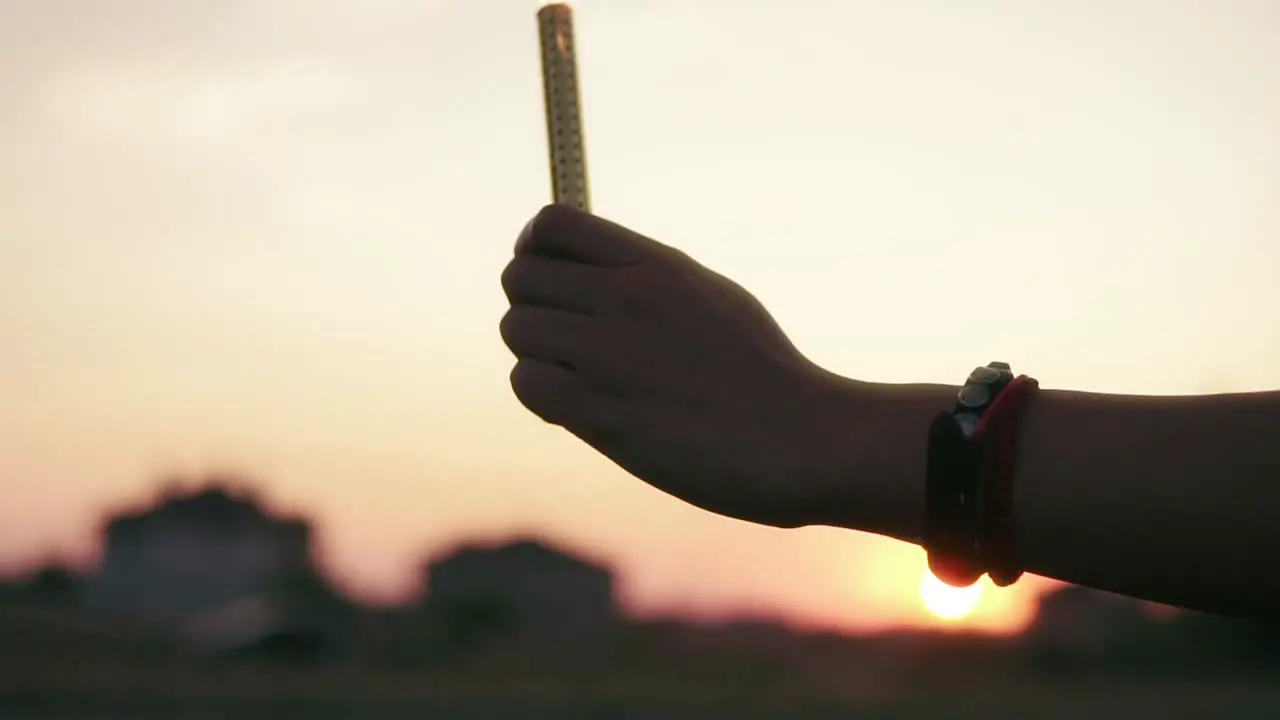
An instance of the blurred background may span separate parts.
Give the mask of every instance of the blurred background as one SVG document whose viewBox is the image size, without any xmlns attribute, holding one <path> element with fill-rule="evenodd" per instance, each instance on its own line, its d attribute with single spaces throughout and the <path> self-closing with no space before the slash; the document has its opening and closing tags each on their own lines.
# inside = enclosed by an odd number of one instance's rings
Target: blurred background
<svg viewBox="0 0 1280 720">
<path fill-rule="evenodd" d="M 775 530 L 712 516 L 656 492 L 518 406 L 505 380 L 512 361 L 496 331 L 506 304 L 497 281 L 520 227 L 550 197 L 534 0 L 0 1 L 0 575 L 0 714 L 7 718 L 224 716 L 391 717 L 830 717 L 847 713 L 1108 716 L 1273 717 L 1280 708 L 1280 642 L 1272 629 L 1170 611 L 1026 577 L 1013 588 L 950 592 L 930 582 L 918 548 L 838 529 Z M 1280 138 L 1280 6 L 1266 0 L 861 1 L 584 0 L 574 3 L 594 211 L 680 248 L 753 291 L 809 357 L 838 373 L 878 382 L 953 382 L 970 367 L 998 358 L 1033 372 L 1047 387 L 1154 394 L 1260 390 L 1280 387 L 1280 331 L 1265 309 L 1280 307 Z"/>
</svg>

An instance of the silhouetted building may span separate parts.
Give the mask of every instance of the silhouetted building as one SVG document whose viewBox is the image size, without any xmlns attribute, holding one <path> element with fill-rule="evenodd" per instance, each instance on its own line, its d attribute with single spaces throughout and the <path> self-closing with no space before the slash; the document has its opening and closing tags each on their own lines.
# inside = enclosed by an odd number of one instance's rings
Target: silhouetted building
<svg viewBox="0 0 1280 720">
<path fill-rule="evenodd" d="M 430 564 L 427 569 L 427 590 L 424 609 L 441 630 L 439 641 L 450 651 L 461 653 L 499 649 L 505 652 L 532 654 L 543 657 L 585 658 L 606 656 L 615 646 L 619 622 L 611 570 L 539 542 L 527 540 L 493 547 L 468 546 Z"/>
<path fill-rule="evenodd" d="M 274 515 L 262 507 L 252 495 L 214 484 L 190 493 L 170 491 L 151 509 L 114 516 L 106 523 L 103 562 L 99 573 L 88 582 L 87 605 L 91 611 L 178 633 L 198 651 L 207 655 L 278 655 L 293 660 L 340 652 L 346 643 L 352 607 L 322 578 L 311 559 L 312 529 L 303 518 Z"/>
<path fill-rule="evenodd" d="M 89 583 L 87 601 L 92 610 L 156 625 L 180 624 L 198 615 L 269 590 L 284 577 L 310 571 L 311 526 L 301 518 L 276 517 L 266 512 L 253 497 L 215 486 L 188 494 L 172 493 L 151 509 L 112 517 L 105 527 L 104 558 L 99 572 Z"/>
<path fill-rule="evenodd" d="M 76 574 L 67 566 L 60 563 L 51 563 L 43 566 L 27 577 L 15 580 L 0 580 L 0 606 L 20 607 L 63 612 L 79 610 L 83 600 L 84 584 L 83 579 Z"/>
</svg>

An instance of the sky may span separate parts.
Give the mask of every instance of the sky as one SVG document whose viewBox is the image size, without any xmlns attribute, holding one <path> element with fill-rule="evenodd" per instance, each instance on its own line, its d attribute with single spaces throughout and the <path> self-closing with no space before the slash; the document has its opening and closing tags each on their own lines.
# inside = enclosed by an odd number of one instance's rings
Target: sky
<svg viewBox="0 0 1280 720">
<path fill-rule="evenodd" d="M 637 613 L 772 614 L 813 626 L 862 630 L 932 623 L 916 595 L 924 554 L 907 544 L 837 529 L 776 530 L 713 516 L 658 493 L 520 406 L 508 388 L 511 359 L 496 331 L 506 304 L 498 282 L 519 229 L 550 198 L 534 0 L 0 0 L 0 569 L 59 555 L 91 563 L 100 513 L 151 496 L 162 478 L 228 471 L 256 477 L 273 506 L 315 516 L 326 569 L 368 599 L 391 600 L 412 590 L 422 558 L 457 541 L 540 533 L 618 564 L 625 603 Z M 898 0 L 582 0 L 574 5 L 594 211 L 679 248 L 753 291 L 810 358 L 838 373 L 870 381 L 957 383 L 974 366 L 1002 359 L 1051 387 L 1158 395 L 1279 388 L 1280 226 L 1280 5 L 1266 0 Z M 1043 579 L 985 593 L 968 627 L 1008 631 L 1026 622 Z"/>
</svg>

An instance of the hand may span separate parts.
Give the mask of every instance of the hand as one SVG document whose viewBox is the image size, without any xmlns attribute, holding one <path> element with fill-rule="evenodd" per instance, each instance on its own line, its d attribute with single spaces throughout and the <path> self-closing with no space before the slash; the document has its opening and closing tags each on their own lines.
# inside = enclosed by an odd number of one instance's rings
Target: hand
<svg viewBox="0 0 1280 720">
<path fill-rule="evenodd" d="M 515 394 L 528 409 L 550 423 L 560 425 L 649 484 L 712 512 L 784 528 L 829 521 L 834 499 L 851 480 L 845 473 L 854 405 L 848 399 L 849 384 L 813 365 L 794 347 L 760 303 L 740 286 L 704 267 L 681 252 L 599 218 L 562 206 L 547 206 L 523 230 L 501 281 L 512 306 L 501 321 L 502 338 L 518 359 L 510 377 Z"/>
</svg>

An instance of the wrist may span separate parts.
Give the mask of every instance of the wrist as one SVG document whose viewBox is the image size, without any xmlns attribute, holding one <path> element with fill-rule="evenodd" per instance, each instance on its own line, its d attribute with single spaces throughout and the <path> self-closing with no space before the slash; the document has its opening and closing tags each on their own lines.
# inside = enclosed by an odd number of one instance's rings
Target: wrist
<svg viewBox="0 0 1280 720">
<path fill-rule="evenodd" d="M 839 429 L 831 490 L 830 517 L 819 523 L 878 534 L 915 544 L 920 544 L 924 509 L 928 429 L 935 415 L 952 406 L 958 387 L 945 385 L 864 383 L 835 377 L 832 395 L 844 411 L 832 425 Z"/>
</svg>

